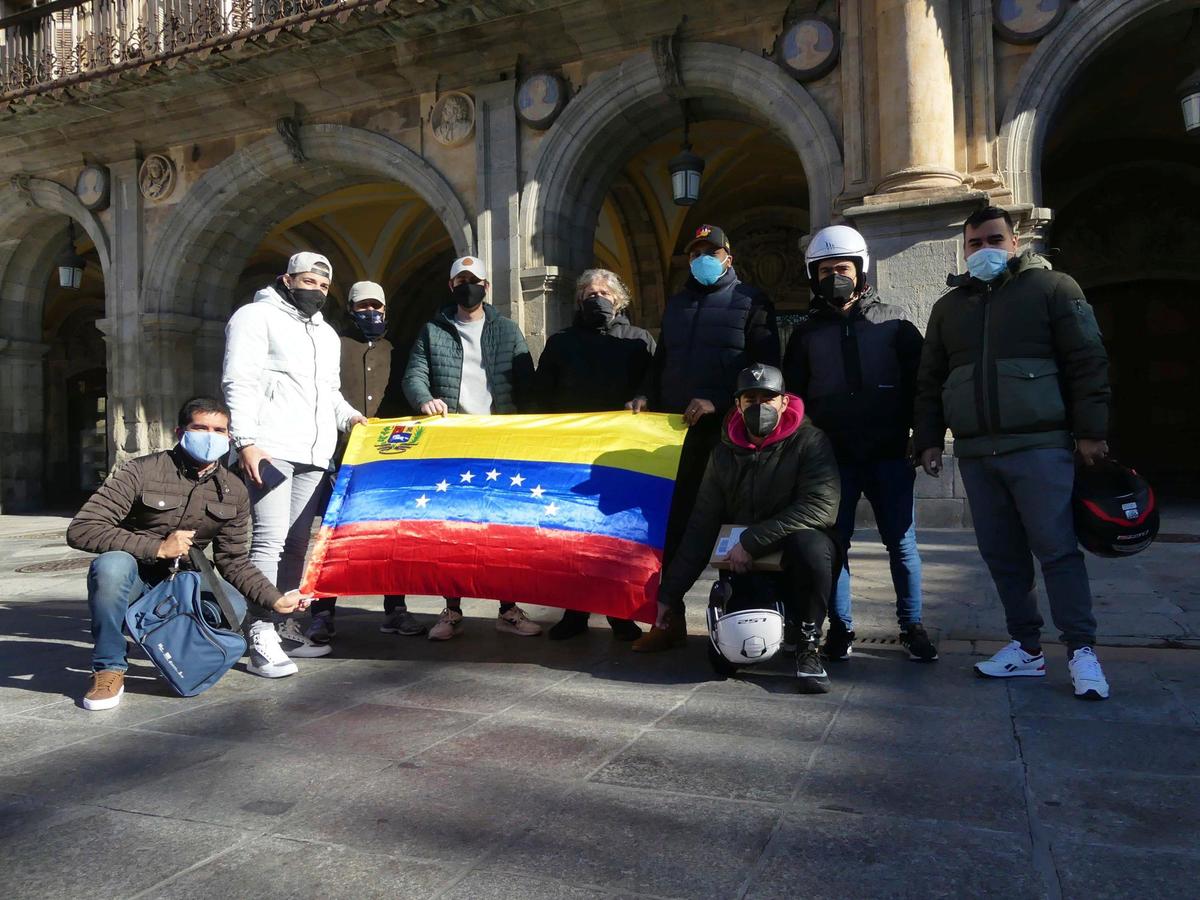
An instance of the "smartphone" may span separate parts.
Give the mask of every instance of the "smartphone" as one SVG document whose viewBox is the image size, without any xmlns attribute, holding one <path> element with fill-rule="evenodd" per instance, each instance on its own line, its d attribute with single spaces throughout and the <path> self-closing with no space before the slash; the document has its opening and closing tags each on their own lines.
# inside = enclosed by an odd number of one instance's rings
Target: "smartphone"
<svg viewBox="0 0 1200 900">
<path fill-rule="evenodd" d="M 259 462 L 258 469 L 259 475 L 262 482 L 262 494 L 268 493 L 286 481 L 287 477 L 269 461 L 264 459 Z"/>
</svg>

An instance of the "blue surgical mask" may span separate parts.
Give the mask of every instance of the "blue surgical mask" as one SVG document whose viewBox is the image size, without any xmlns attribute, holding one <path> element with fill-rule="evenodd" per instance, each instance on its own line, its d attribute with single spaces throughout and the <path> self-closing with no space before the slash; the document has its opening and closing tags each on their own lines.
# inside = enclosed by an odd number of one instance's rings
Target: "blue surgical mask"
<svg viewBox="0 0 1200 900">
<path fill-rule="evenodd" d="M 223 458 L 230 452 L 230 440 L 228 435 L 209 431 L 200 431 L 184 430 L 180 440 L 180 444 L 186 453 L 194 459 L 205 464 L 215 462 Z"/>
<path fill-rule="evenodd" d="M 982 248 L 969 256 L 966 260 L 968 271 L 971 276 L 983 282 L 989 282 L 995 279 L 1006 269 L 1010 256 L 1009 251 L 998 248 Z"/>
<path fill-rule="evenodd" d="M 363 311 L 353 311 L 351 314 L 358 327 L 365 338 L 372 341 L 382 336 L 386 330 L 386 324 L 383 312 L 378 310 L 365 310 Z"/>
<path fill-rule="evenodd" d="M 713 285 L 721 278 L 725 271 L 725 267 L 722 261 L 712 254 L 701 254 L 690 261 L 690 268 L 693 278 L 702 285 Z"/>
</svg>

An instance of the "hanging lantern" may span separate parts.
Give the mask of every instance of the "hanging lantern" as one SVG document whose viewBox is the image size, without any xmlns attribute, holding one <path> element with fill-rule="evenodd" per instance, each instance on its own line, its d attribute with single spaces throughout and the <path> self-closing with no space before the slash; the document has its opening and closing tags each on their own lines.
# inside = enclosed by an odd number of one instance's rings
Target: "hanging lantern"
<svg viewBox="0 0 1200 900">
<path fill-rule="evenodd" d="M 87 260 L 75 251 L 75 232 L 74 223 L 69 224 L 68 242 L 67 247 L 57 260 L 58 278 L 60 287 L 75 290 L 79 290 Z"/>
<path fill-rule="evenodd" d="M 1187 134 L 1194 137 L 1200 137 L 1200 70 L 1199 68 L 1179 85 L 1178 93 L 1185 129 Z"/>
<path fill-rule="evenodd" d="M 685 143 L 680 153 L 671 159 L 668 165 L 671 178 L 673 200 L 676 205 L 691 206 L 699 200 L 701 176 L 705 167 L 705 160 L 691 152 L 690 145 Z"/>
</svg>

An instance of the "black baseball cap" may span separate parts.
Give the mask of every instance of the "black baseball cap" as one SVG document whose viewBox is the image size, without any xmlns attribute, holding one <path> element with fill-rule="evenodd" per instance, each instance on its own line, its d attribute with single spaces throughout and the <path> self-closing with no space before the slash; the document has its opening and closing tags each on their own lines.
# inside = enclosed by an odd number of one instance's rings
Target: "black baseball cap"
<svg viewBox="0 0 1200 900">
<path fill-rule="evenodd" d="M 785 394 L 785 387 L 783 375 L 778 368 L 766 364 L 750 366 L 742 370 L 738 375 L 734 394 L 735 398 L 746 392 L 753 390 L 769 391 L 775 394 Z"/>
<path fill-rule="evenodd" d="M 728 239 L 723 229 L 718 226 L 704 224 L 697 229 L 693 237 L 685 247 L 685 252 L 689 253 L 697 243 L 707 242 L 731 252 L 731 247 Z"/>
</svg>

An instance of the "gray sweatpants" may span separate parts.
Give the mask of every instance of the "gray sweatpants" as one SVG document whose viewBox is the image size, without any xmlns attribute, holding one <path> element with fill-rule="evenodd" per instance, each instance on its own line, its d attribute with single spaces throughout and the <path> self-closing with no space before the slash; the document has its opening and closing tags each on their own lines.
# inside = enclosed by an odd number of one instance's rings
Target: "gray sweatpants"
<svg viewBox="0 0 1200 900">
<path fill-rule="evenodd" d="M 325 469 L 309 465 L 297 464 L 276 458 L 271 462 L 288 479 L 268 492 L 247 482 L 252 509 L 253 529 L 250 559 L 279 590 L 285 593 L 299 587 L 314 517 L 323 513 L 328 494 L 328 474 Z"/>
<path fill-rule="evenodd" d="M 1009 636 L 1027 646 L 1039 645 L 1043 619 L 1038 610 L 1033 556 L 1040 562 L 1051 614 L 1063 642 L 1071 648 L 1094 644 L 1096 629 L 1090 586 L 1082 552 L 1078 547 L 1071 506 L 1074 472 L 1073 453 L 1064 449 L 1039 449 L 1014 452 L 998 456 L 957 460 L 973 516 L 977 543 L 1004 606 Z"/>
</svg>

